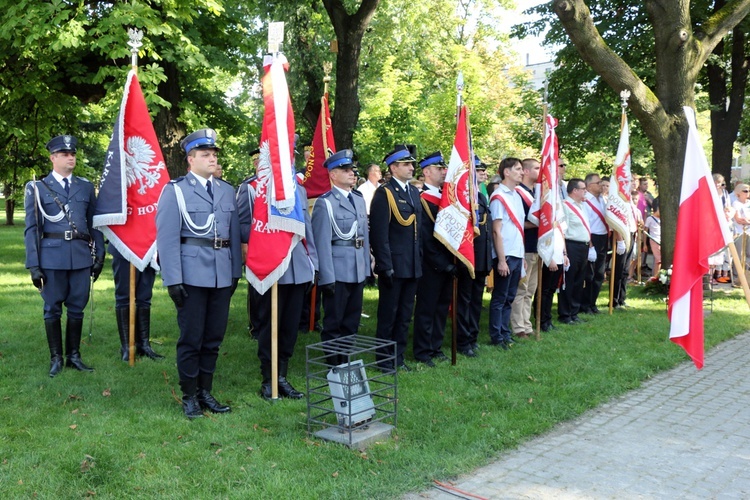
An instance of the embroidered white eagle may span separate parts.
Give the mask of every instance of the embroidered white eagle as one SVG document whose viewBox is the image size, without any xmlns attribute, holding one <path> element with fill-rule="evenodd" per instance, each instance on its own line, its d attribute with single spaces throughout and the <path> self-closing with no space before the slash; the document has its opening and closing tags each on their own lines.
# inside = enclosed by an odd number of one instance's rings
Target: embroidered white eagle
<svg viewBox="0 0 750 500">
<path fill-rule="evenodd" d="M 162 160 L 157 164 L 152 164 L 156 155 L 151 146 L 145 139 L 139 136 L 132 136 L 127 139 L 125 150 L 126 175 L 128 188 L 137 182 L 140 184 L 137 192 L 141 195 L 145 194 L 146 190 L 153 187 L 158 183 L 161 176 L 160 171 L 166 167 Z"/>
</svg>

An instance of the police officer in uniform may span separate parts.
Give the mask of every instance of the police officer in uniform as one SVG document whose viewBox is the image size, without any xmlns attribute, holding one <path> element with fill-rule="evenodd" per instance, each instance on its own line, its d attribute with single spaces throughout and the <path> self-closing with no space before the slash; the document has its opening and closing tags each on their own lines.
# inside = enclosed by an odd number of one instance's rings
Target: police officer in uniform
<svg viewBox="0 0 750 500">
<path fill-rule="evenodd" d="M 52 164 L 52 172 L 40 181 L 27 183 L 25 194 L 26 227 L 25 232 L 26 267 L 30 272 L 33 284 L 38 288 L 44 301 L 44 316 L 46 333 L 51 357 L 49 376 L 54 378 L 63 368 L 61 319 L 63 302 L 67 310 L 67 319 L 65 344 L 66 366 L 89 372 L 94 370 L 83 363 L 79 352 L 84 314 L 89 295 L 92 277 L 95 282 L 102 270 L 104 261 L 104 244 L 101 232 L 92 228 L 96 199 L 94 186 L 86 179 L 72 175 L 76 162 L 76 138 L 69 135 L 54 137 L 46 144 Z"/>
<path fill-rule="evenodd" d="M 166 184 L 159 201 L 156 219 L 158 245 L 163 282 L 176 307 L 180 335 L 177 345 L 177 366 L 182 394 L 183 411 L 189 419 L 201 417 L 203 408 L 215 413 L 230 412 L 230 407 L 219 403 L 211 394 L 218 353 L 225 334 L 231 297 L 241 276 L 241 249 L 238 214 L 233 188 L 227 183 L 212 177 L 218 162 L 216 132 L 212 129 L 201 129 L 189 135 L 180 142 L 187 156 L 190 173 Z"/>
<path fill-rule="evenodd" d="M 439 150 L 422 159 L 419 164 L 425 177 L 421 198 L 424 216 L 419 230 L 423 248 L 422 275 L 418 283 L 414 316 L 413 352 L 416 360 L 430 367 L 435 367 L 434 360 L 444 361 L 448 359 L 441 349 L 449 307 L 452 299 L 453 279 L 457 272 L 456 259 L 443 243 L 436 239 L 434 235 L 435 221 L 438 213 L 441 197 L 441 192 L 447 167 Z"/>
<path fill-rule="evenodd" d="M 459 267 L 458 272 L 457 298 L 456 313 L 458 327 L 457 344 L 457 351 L 468 357 L 476 357 L 478 348 L 479 323 L 480 319 L 486 278 L 492 270 L 492 242 L 490 231 L 492 220 L 487 198 L 481 191 L 477 193 L 477 215 L 479 234 L 475 236 L 473 241 L 474 251 L 474 278 L 469 274 L 469 270 L 464 266 Z M 479 158 L 475 156 L 475 165 L 477 180 L 480 184 L 487 181 L 486 166 Z"/>
<path fill-rule="evenodd" d="M 165 357 L 155 352 L 150 345 L 150 312 L 151 302 L 156 273 L 155 269 L 149 265 L 143 271 L 135 270 L 135 303 L 136 307 L 135 320 L 135 338 L 136 354 L 140 356 L 144 355 L 153 360 L 161 359 Z M 123 361 L 129 361 L 130 280 L 130 262 L 110 243 L 107 248 L 112 257 L 112 266 L 115 288 L 115 309 L 119 336 L 121 344 L 120 356 Z"/>
<path fill-rule="evenodd" d="M 278 388 L 280 398 L 300 399 L 304 397 L 303 393 L 295 389 L 287 379 L 289 362 L 293 354 L 297 339 L 299 320 L 305 294 L 313 285 L 318 267 L 318 262 L 309 212 L 305 208 L 305 239 L 297 243 L 292 251 L 288 267 L 278 282 Z M 249 289 L 250 302 L 255 307 L 252 316 L 253 335 L 257 332 L 258 350 L 262 379 L 260 394 L 264 399 L 272 399 L 271 370 L 271 289 L 260 295 L 252 285 Z M 252 176 L 241 184 L 237 192 L 237 202 L 241 228 L 242 242 L 252 246 L 251 230 L 255 202 L 260 180 L 258 176 Z M 306 192 L 302 186 L 296 185 L 302 203 L 307 207 L 308 203 Z M 259 172 L 261 176 L 270 175 L 270 172 Z M 257 169 L 269 168 L 259 164 Z"/>
<path fill-rule="evenodd" d="M 316 199 L 312 215 L 312 224 L 319 261 L 319 275 L 318 286 L 322 291 L 324 315 L 321 340 L 326 341 L 357 334 L 362 308 L 365 279 L 371 274 L 368 222 L 365 202 L 361 193 L 353 189 L 356 183 L 356 175 L 353 168 L 353 151 L 346 149 L 331 155 L 324 163 L 333 186 L 331 190 Z M 330 354 L 328 359 L 330 365 L 344 364 L 348 358 L 344 355 Z"/>
<path fill-rule="evenodd" d="M 419 229 L 422 218 L 422 208 L 419 191 L 408 183 L 413 176 L 415 159 L 406 145 L 399 145 L 384 158 L 392 178 L 375 192 L 371 206 L 370 219 L 370 240 L 375 261 L 375 270 L 378 277 L 379 300 L 378 304 L 376 337 L 380 339 L 397 341 L 396 353 L 389 349 L 380 349 L 377 354 L 378 366 L 383 370 L 401 369 L 410 372 L 410 367 L 403 362 L 418 280 L 422 275 L 422 253 Z M 395 355 L 395 367 L 387 359 Z"/>
</svg>

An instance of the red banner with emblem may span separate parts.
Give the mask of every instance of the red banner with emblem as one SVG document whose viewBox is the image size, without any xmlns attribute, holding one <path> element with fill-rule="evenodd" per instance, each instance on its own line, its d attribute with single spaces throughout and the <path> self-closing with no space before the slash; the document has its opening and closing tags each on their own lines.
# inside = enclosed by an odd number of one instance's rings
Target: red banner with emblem
<svg viewBox="0 0 750 500">
<path fill-rule="evenodd" d="M 154 259 L 156 252 L 156 227 L 155 220 L 157 204 L 163 188 L 170 179 L 140 85 L 135 71 L 131 70 L 128 75 L 120 110 L 106 156 L 93 223 L 125 258 L 142 272 L 149 264 L 158 269 Z"/>
<path fill-rule="evenodd" d="M 461 105 L 458 123 L 453 147 L 443 188 L 439 211 L 435 223 L 434 236 L 446 246 L 468 269 L 473 279 L 474 275 L 474 253 L 473 240 L 475 235 L 476 215 L 475 207 L 477 206 L 476 193 L 474 156 L 471 144 L 471 135 L 467 109 L 466 105 Z"/>
</svg>

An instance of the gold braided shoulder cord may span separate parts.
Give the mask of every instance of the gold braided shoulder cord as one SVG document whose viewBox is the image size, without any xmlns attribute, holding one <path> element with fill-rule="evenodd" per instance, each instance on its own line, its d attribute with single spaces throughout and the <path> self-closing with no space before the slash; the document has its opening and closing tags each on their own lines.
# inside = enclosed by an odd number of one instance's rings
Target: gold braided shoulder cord
<svg viewBox="0 0 750 500">
<path fill-rule="evenodd" d="M 398 223 L 403 226 L 406 227 L 414 225 L 415 239 L 417 234 L 416 217 L 416 213 L 411 214 L 406 220 L 401 215 L 399 211 L 394 197 L 390 190 L 386 188 L 384 188 L 387 196 L 390 209 L 390 213 L 395 216 Z"/>
<path fill-rule="evenodd" d="M 425 211 L 432 222 L 435 223 L 435 219 L 432 214 L 427 201 L 423 198 L 420 195 L 420 200 Z"/>
</svg>

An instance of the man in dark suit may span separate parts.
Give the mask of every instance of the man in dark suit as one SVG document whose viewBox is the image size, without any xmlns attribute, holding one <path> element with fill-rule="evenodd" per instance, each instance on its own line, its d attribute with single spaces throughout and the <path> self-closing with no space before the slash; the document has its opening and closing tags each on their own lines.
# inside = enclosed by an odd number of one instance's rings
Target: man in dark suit
<svg viewBox="0 0 750 500">
<path fill-rule="evenodd" d="M 305 238 L 294 245 L 287 269 L 277 282 L 278 286 L 278 387 L 279 397 L 300 400 L 305 394 L 295 389 L 287 379 L 289 362 L 293 354 L 297 339 L 300 315 L 306 291 L 312 287 L 318 267 L 318 260 L 309 212 L 305 208 Z M 271 290 L 267 290 L 264 294 L 260 294 L 254 287 L 250 286 L 249 291 L 250 297 L 249 302 L 255 306 L 252 315 L 253 336 L 257 334 L 259 359 L 262 378 L 260 394 L 263 399 L 272 399 L 271 371 L 271 317 L 272 311 Z M 242 243 L 253 244 L 251 232 L 256 195 L 261 186 L 259 176 L 253 176 L 241 184 L 237 192 L 237 201 L 242 238 Z M 306 191 L 301 185 L 296 185 L 303 207 L 309 206 Z"/>
<path fill-rule="evenodd" d="M 433 360 L 443 361 L 448 359 L 441 349 L 445 331 L 445 325 L 452 297 L 453 279 L 457 272 L 456 259 L 443 243 L 436 239 L 434 235 L 435 220 L 439 210 L 442 186 L 444 182 L 447 167 L 439 150 L 422 159 L 419 163 L 425 178 L 421 199 L 424 217 L 420 226 L 420 237 L 423 249 L 422 274 L 417 287 L 414 319 L 413 352 L 416 360 L 430 367 L 436 366 Z"/>
<path fill-rule="evenodd" d="M 391 340 L 397 343 L 396 351 L 382 349 L 377 352 L 378 364 L 382 370 L 391 370 L 397 367 L 409 372 L 409 367 L 403 362 L 418 279 L 422 276 L 422 253 L 419 232 L 422 216 L 422 210 L 419 191 L 408 183 L 413 176 L 415 160 L 406 145 L 399 145 L 385 157 L 384 161 L 393 177 L 375 192 L 371 206 L 370 219 L 370 237 L 378 278 L 379 297 L 377 317 L 378 321 L 376 335 L 378 339 Z M 395 355 L 395 367 L 390 361 Z"/>
<path fill-rule="evenodd" d="M 457 300 L 456 313 L 458 330 L 457 341 L 457 348 L 458 352 L 468 357 L 477 357 L 479 325 L 486 279 L 492 269 L 492 240 L 490 236 L 492 221 L 487 198 L 483 193 L 478 192 L 478 204 L 477 215 L 479 234 L 475 236 L 473 241 L 475 262 L 475 276 L 473 280 L 466 266 L 459 267 L 458 274 Z M 478 185 L 487 181 L 486 166 L 479 158 L 475 156 L 475 166 Z"/>
<path fill-rule="evenodd" d="M 191 419 L 203 416 L 202 410 L 206 409 L 214 413 L 227 413 L 231 407 L 219 403 L 211 394 L 218 353 L 226 331 L 230 302 L 241 275 L 241 257 L 240 229 L 233 187 L 227 183 L 213 177 L 218 161 L 218 149 L 215 130 L 201 129 L 189 135 L 180 142 L 186 154 L 190 172 L 186 175 L 174 180 L 165 186 L 159 201 L 156 218 L 157 238 L 163 282 L 176 306 L 180 335 L 177 345 L 177 367 L 183 396 L 182 402 L 185 415 Z"/>
<path fill-rule="evenodd" d="M 321 340 L 327 341 L 355 334 L 358 330 L 362 308 L 365 279 L 371 274 L 368 222 L 365 202 L 361 193 L 352 189 L 357 184 L 352 162 L 353 152 L 347 148 L 330 156 L 323 164 L 328 169 L 332 186 L 331 190 L 317 198 L 312 213 L 312 224 L 319 261 L 319 275 L 318 286 L 322 291 L 324 315 Z M 333 366 L 349 361 L 345 355 L 330 354 L 327 361 Z"/>
<path fill-rule="evenodd" d="M 46 144 L 52 164 L 52 172 L 40 181 L 27 183 L 25 194 L 26 227 L 25 232 L 26 267 L 30 272 L 33 284 L 39 290 L 44 301 L 44 316 L 46 333 L 51 357 L 49 376 L 54 377 L 63 369 L 61 319 L 63 302 L 67 309 L 66 340 L 65 344 L 66 366 L 89 372 L 94 370 L 83 363 L 79 352 L 84 312 L 89 296 L 92 277 L 95 282 L 102 270 L 104 261 L 104 244 L 101 232 L 92 228 L 96 199 L 94 186 L 86 179 L 72 175 L 76 162 L 77 139 L 72 136 L 66 135 L 53 138 Z"/>
</svg>

